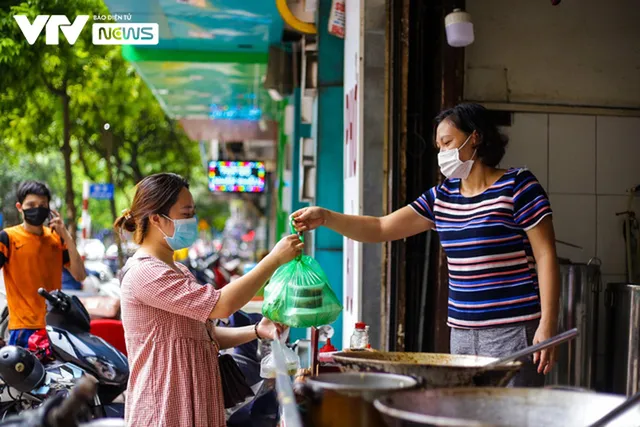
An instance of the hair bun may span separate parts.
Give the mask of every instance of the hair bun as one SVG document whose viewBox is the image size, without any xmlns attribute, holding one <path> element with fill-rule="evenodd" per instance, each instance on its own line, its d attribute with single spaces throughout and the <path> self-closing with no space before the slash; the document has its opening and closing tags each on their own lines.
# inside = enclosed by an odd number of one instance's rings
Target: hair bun
<svg viewBox="0 0 640 427">
<path fill-rule="evenodd" d="M 115 228 L 121 231 L 127 231 L 133 234 L 136 230 L 136 222 L 133 213 L 130 209 L 126 209 L 122 211 L 120 218 L 119 216 L 114 225 Z"/>
</svg>

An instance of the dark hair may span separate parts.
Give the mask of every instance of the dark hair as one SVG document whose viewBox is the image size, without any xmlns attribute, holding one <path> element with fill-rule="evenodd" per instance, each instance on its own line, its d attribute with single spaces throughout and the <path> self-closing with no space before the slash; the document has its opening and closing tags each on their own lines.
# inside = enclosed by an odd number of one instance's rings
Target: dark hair
<svg viewBox="0 0 640 427">
<path fill-rule="evenodd" d="M 479 141 L 476 147 L 478 158 L 486 165 L 492 167 L 496 167 L 500 162 L 504 156 L 508 142 L 508 137 L 500 132 L 498 128 L 492 119 L 489 111 L 484 107 L 478 104 L 472 103 L 463 103 L 455 106 L 440 113 L 435 119 L 436 128 L 442 122 L 446 120 L 450 122 L 458 129 L 468 135 L 475 131 Z"/>
<path fill-rule="evenodd" d="M 39 196 L 46 197 L 49 203 L 51 200 L 51 194 L 50 190 L 46 184 L 41 182 L 31 180 L 22 182 L 18 187 L 16 194 L 17 201 L 22 204 L 28 195 L 34 195 Z"/>
<path fill-rule="evenodd" d="M 176 202 L 180 193 L 183 188 L 189 188 L 189 182 L 179 175 L 171 173 L 161 173 L 146 177 L 137 184 L 133 203 L 130 209 L 125 210 L 121 216 L 114 222 L 114 227 L 117 232 L 121 232 L 125 230 L 134 234 L 134 239 L 136 243 L 141 244 L 146 236 L 149 228 L 149 216 L 156 214 L 160 214 L 168 216 L 171 208 Z"/>
</svg>

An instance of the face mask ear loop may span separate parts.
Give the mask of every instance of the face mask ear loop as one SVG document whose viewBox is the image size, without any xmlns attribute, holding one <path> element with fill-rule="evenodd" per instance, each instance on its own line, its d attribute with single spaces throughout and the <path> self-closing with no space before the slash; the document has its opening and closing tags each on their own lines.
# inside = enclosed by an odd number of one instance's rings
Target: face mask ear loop
<svg viewBox="0 0 640 427">
<path fill-rule="evenodd" d="M 473 135 L 473 132 L 472 132 L 465 141 L 458 149 L 458 152 L 468 143 L 470 139 Z M 470 159 L 466 161 L 470 161 L 474 160 L 475 157 L 477 152 L 477 148 L 475 148 L 473 153 Z"/>
<path fill-rule="evenodd" d="M 165 238 L 165 239 L 172 238 L 175 236 L 175 224 L 174 220 L 170 218 L 163 214 L 160 214 L 164 217 L 170 221 L 174 223 L 174 236 L 170 237 L 158 226 L 160 225 L 155 225 L 158 230 L 162 233 Z"/>
<path fill-rule="evenodd" d="M 470 139 L 473 134 L 473 133 L 469 135 L 463 144 L 459 147 L 458 146 L 458 150 L 460 150 L 468 143 Z"/>
</svg>

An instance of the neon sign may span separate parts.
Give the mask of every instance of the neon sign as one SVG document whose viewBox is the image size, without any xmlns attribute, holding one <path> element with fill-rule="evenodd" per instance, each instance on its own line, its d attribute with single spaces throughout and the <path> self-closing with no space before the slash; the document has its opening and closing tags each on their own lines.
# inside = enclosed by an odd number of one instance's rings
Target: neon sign
<svg viewBox="0 0 640 427">
<path fill-rule="evenodd" d="M 228 161 L 211 161 L 209 164 L 209 191 L 216 192 L 249 193 L 260 193 L 265 191 L 265 180 L 266 172 L 264 162 Z"/>
<path fill-rule="evenodd" d="M 212 119 L 241 120 L 250 120 L 254 121 L 259 120 L 262 116 L 262 110 L 255 106 L 241 106 L 231 107 L 227 105 L 221 105 L 213 104 L 211 107 L 211 111 L 210 115 Z"/>
</svg>

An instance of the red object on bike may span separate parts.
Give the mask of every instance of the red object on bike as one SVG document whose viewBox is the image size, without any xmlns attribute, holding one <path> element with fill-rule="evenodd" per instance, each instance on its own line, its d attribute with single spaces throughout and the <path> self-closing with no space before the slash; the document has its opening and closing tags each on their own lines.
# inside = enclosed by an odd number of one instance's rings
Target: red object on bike
<svg viewBox="0 0 640 427">
<path fill-rule="evenodd" d="M 242 241 L 247 243 L 252 242 L 255 238 L 256 233 L 254 229 L 250 231 L 241 237 Z"/>
<path fill-rule="evenodd" d="M 44 363 L 50 361 L 54 359 L 46 329 L 40 329 L 35 332 L 29 337 L 28 344 L 28 350 L 35 354 L 40 361 Z"/>
<path fill-rule="evenodd" d="M 97 319 L 90 322 L 91 327 L 90 330 L 91 334 L 95 335 L 103 339 L 114 347 L 126 356 L 127 356 L 126 344 L 125 339 L 123 326 L 121 320 L 105 319 Z"/>
</svg>

